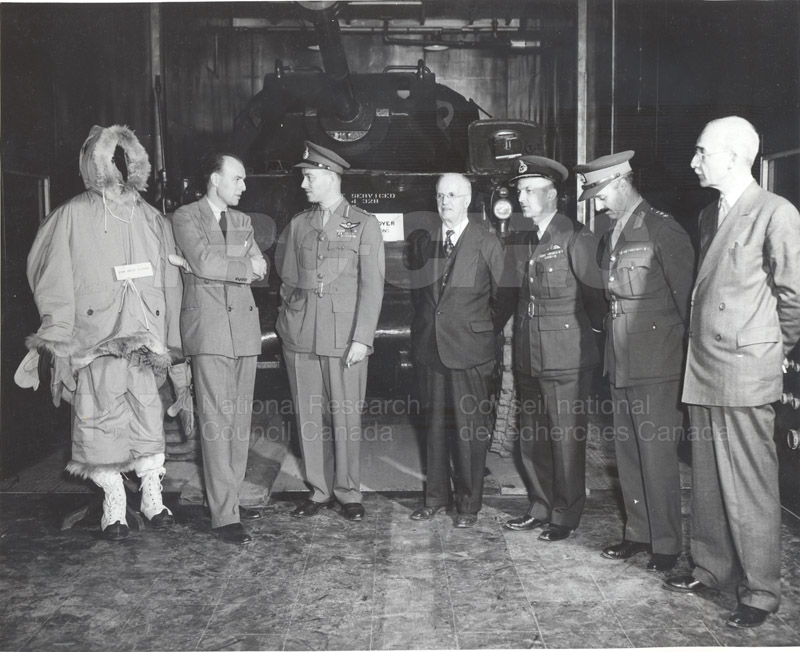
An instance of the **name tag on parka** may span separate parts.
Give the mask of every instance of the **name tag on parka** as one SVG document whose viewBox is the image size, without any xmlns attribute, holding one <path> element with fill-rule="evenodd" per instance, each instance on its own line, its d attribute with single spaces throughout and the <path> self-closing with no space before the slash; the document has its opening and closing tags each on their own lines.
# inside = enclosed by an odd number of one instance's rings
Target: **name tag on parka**
<svg viewBox="0 0 800 652">
<path fill-rule="evenodd" d="M 116 280 L 121 281 L 138 278 L 153 276 L 153 270 L 151 262 L 145 262 L 143 263 L 139 263 L 115 266 L 114 269 Z"/>
</svg>

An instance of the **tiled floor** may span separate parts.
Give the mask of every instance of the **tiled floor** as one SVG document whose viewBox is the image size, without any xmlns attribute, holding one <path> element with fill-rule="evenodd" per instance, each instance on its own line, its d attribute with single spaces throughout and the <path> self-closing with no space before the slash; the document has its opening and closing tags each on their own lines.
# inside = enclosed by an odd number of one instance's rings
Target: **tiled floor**
<svg viewBox="0 0 800 652">
<path fill-rule="evenodd" d="M 661 589 L 662 575 L 645 571 L 646 554 L 622 563 L 602 559 L 598 549 L 618 538 L 622 525 L 616 502 L 610 491 L 593 491 L 580 528 L 568 541 L 551 544 L 537 541 L 535 533 L 506 531 L 500 524 L 526 508 L 524 497 L 488 496 L 475 529 L 454 529 L 451 515 L 440 515 L 430 524 L 407 519 L 418 497 L 375 493 L 366 495 L 367 519 L 361 523 L 347 522 L 338 511 L 323 510 L 315 519 L 297 520 L 288 515 L 298 495 L 272 496 L 263 519 L 248 526 L 255 536 L 254 544 L 241 549 L 218 542 L 209 535 L 209 521 L 201 506 L 177 506 L 178 524 L 166 531 L 146 529 L 117 544 L 101 540 L 96 526 L 59 531 L 60 518 L 87 497 L 83 495 L 3 495 L 0 499 L 0 650 L 317 650 L 529 648 L 602 648 L 666 646 L 779 646 L 800 644 L 800 522 L 786 513 L 783 528 L 784 599 L 780 612 L 755 631 L 732 630 L 723 623 L 734 604 L 732 598 L 712 593 L 699 596 L 678 595 Z"/>
</svg>

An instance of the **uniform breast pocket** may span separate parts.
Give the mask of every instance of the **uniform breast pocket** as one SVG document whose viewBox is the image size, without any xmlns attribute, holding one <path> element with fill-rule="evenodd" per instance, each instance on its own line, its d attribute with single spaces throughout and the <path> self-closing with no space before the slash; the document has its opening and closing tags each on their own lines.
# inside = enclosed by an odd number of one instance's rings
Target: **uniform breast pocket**
<svg viewBox="0 0 800 652">
<path fill-rule="evenodd" d="M 648 258 L 627 258 L 621 261 L 617 271 L 623 286 L 623 291 L 628 290 L 630 296 L 639 296 L 653 292 L 659 288 L 654 286 L 653 263 L 652 259 Z"/>
<path fill-rule="evenodd" d="M 305 270 L 316 270 L 318 266 L 316 251 L 316 246 L 309 242 L 303 242 L 297 246 L 297 257 L 300 267 Z"/>
<path fill-rule="evenodd" d="M 567 287 L 568 283 L 569 265 L 566 255 L 561 255 L 543 259 L 537 262 L 537 270 L 542 281 L 542 285 L 550 297 L 555 297 L 560 296 L 562 290 Z"/>
<path fill-rule="evenodd" d="M 358 245 L 356 241 L 331 241 L 328 247 L 328 258 L 333 270 L 340 274 L 347 273 L 355 275 L 357 269 Z"/>
</svg>

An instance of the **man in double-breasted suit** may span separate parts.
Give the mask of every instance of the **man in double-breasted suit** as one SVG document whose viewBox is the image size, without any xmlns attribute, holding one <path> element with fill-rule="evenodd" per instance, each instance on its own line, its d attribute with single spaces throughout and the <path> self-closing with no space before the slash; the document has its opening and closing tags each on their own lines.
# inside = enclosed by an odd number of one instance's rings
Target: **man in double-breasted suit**
<svg viewBox="0 0 800 652">
<path fill-rule="evenodd" d="M 620 560 L 648 550 L 651 554 L 647 570 L 664 571 L 674 568 L 682 548 L 681 491 L 677 450 L 683 431 L 683 414 L 680 404 L 679 389 L 684 360 L 684 340 L 695 259 L 689 236 L 672 217 L 650 207 L 635 188 L 629 161 L 634 154 L 633 150 L 602 157 L 574 169 L 583 175 L 581 201 L 593 198 L 597 211 L 607 211 L 614 225 L 602 238 L 601 272 L 611 310 L 606 321 L 605 371 L 609 377 L 614 408 L 615 450 L 626 515 L 624 541 L 606 547 L 601 554 L 606 558 Z"/>
<path fill-rule="evenodd" d="M 759 187 L 750 172 L 759 148 L 759 136 L 751 124 L 738 116 L 711 121 L 699 136 L 691 164 L 703 187 L 719 189 L 720 199 L 701 211 L 699 222 L 701 250 L 697 279 L 693 289 L 688 354 L 682 401 L 689 405 L 692 441 L 692 471 L 691 544 L 694 574 L 667 579 L 667 589 L 692 592 L 705 586 L 737 594 L 739 605 L 726 621 L 733 627 L 750 627 L 762 624 L 769 613 L 777 610 L 780 600 L 780 511 L 777 454 L 774 439 L 774 411 L 771 404 L 780 398 L 786 358 L 800 339 L 800 214 L 788 201 Z"/>
<path fill-rule="evenodd" d="M 332 507 L 338 499 L 347 520 L 361 521 L 365 515 L 360 487 L 360 466 L 361 412 L 366 390 L 367 367 L 383 298 L 385 263 L 381 228 L 376 217 L 348 202 L 341 194 L 341 175 L 350 165 L 333 151 L 306 141 L 303 161 L 297 165 L 303 172 L 302 186 L 312 207 L 296 214 L 279 244 L 278 267 L 282 279 L 281 294 L 282 301 L 276 327 L 282 342 L 295 407 L 307 484 L 311 485 L 311 495 L 291 513 L 297 517 L 315 516 L 323 506 Z"/>
<path fill-rule="evenodd" d="M 598 241 L 590 231 L 568 217 L 557 212 L 558 186 L 566 180 L 569 172 L 561 163 L 539 156 L 524 156 L 517 163 L 517 175 L 511 182 L 516 184 L 519 201 L 528 229 L 515 232 L 507 239 L 503 286 L 512 292 L 515 306 L 514 361 L 520 408 L 520 451 L 531 500 L 527 513 L 504 524 L 510 530 L 530 530 L 545 526 L 538 539 L 549 541 L 565 540 L 579 524 L 585 500 L 585 456 L 592 371 L 600 362 L 593 326 L 600 333 L 606 309 L 598 265 Z"/>
<path fill-rule="evenodd" d="M 446 508 L 449 500 L 450 452 L 453 456 L 455 503 L 457 511 L 456 527 L 473 527 L 481 508 L 486 454 L 492 435 L 492 383 L 497 359 L 496 335 L 503 327 L 499 290 L 503 263 L 502 245 L 496 236 L 478 223 L 469 220 L 467 211 L 472 195 L 470 181 L 460 174 L 443 174 L 438 181 L 436 195 L 442 225 L 431 232 L 423 229 L 410 234 L 408 246 L 414 311 L 412 334 L 414 362 L 421 367 L 427 394 L 428 419 L 427 440 L 427 476 L 424 505 L 410 514 L 413 520 L 429 520 Z"/>
<path fill-rule="evenodd" d="M 249 443 L 257 355 L 261 349 L 261 334 L 258 312 L 250 287 L 251 283 L 268 275 L 267 263 L 257 246 L 249 216 L 234 209 L 245 189 L 245 169 L 241 160 L 231 154 L 217 154 L 207 159 L 205 172 L 207 194 L 197 202 L 178 208 L 172 219 L 176 243 L 185 261 L 181 327 L 185 353 L 191 360 L 203 457 L 204 478 L 213 534 L 225 542 L 243 544 L 252 540 L 239 520 L 259 518 L 260 512 L 239 506 L 239 494 L 245 475 Z"/>
</svg>

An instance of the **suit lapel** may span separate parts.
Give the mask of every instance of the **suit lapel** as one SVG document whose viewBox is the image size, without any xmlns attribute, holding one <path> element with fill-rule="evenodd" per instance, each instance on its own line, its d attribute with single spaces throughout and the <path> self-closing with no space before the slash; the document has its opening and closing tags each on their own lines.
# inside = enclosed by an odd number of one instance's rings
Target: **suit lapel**
<svg viewBox="0 0 800 652">
<path fill-rule="evenodd" d="M 449 260 L 449 272 L 447 280 L 441 292 L 442 296 L 446 294 L 449 288 L 455 285 L 457 288 L 461 277 L 470 272 L 474 272 L 474 254 L 476 250 L 477 233 L 474 229 L 483 228 L 475 225 L 471 222 L 469 222 L 459 238 L 454 249 L 451 254 Z M 443 263 L 442 272 L 447 271 L 448 259 L 442 258 Z"/>
<path fill-rule="evenodd" d="M 709 217 L 717 215 L 718 208 L 713 208 L 702 217 L 705 224 L 701 224 L 701 228 L 705 228 L 711 239 L 698 271 L 696 283 L 698 282 L 720 263 L 725 254 L 737 237 L 752 223 L 751 211 L 753 204 L 759 193 L 760 188 L 754 180 L 734 205 L 730 209 L 721 226 L 717 228 L 716 234 L 708 233 L 713 225 Z"/>
<path fill-rule="evenodd" d="M 198 201 L 200 217 L 199 221 L 201 227 L 205 233 L 208 240 L 209 244 L 219 247 L 223 247 L 226 243 L 224 237 L 214 214 L 207 200 L 205 197 Z"/>
</svg>

